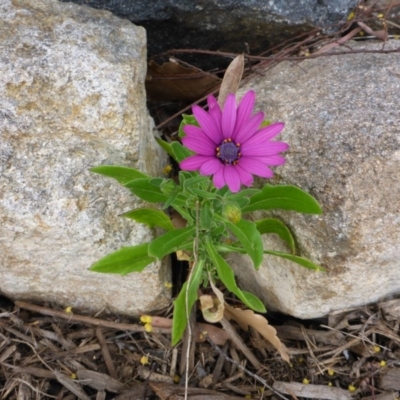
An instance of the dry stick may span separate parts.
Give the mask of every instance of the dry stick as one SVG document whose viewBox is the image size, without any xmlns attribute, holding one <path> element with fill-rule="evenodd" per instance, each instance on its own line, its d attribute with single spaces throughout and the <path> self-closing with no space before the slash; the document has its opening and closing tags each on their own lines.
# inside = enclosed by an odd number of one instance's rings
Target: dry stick
<svg viewBox="0 0 400 400">
<path fill-rule="evenodd" d="M 210 344 L 213 348 L 216 351 L 223 357 L 228 361 L 234 364 L 240 369 L 244 372 L 258 381 L 270 390 L 272 390 L 276 395 L 285 400 L 289 400 L 289 399 L 282 395 L 274 389 L 262 378 L 248 370 L 247 369 L 224 353 L 222 351 L 206 334 L 206 339 Z"/>
<path fill-rule="evenodd" d="M 194 262 L 189 274 L 187 281 L 185 296 L 186 318 L 187 322 L 188 342 L 186 352 L 185 382 L 185 389 L 184 400 L 187 400 L 188 396 L 189 369 L 190 350 L 192 343 L 192 333 L 190 316 L 189 303 L 189 294 L 190 282 L 193 272 L 196 267 L 198 261 L 199 239 L 199 202 L 197 199 L 196 204 L 196 234 L 193 246 L 193 250 Z"/>
<path fill-rule="evenodd" d="M 110 376 L 115 379 L 119 379 L 118 378 L 113 361 L 111 356 L 105 339 L 101 329 L 102 328 L 98 327 L 96 329 L 96 336 L 98 340 L 100 345 L 103 358 Z"/>
<path fill-rule="evenodd" d="M 224 329 L 228 333 L 232 340 L 235 347 L 238 348 L 253 365 L 255 368 L 259 369 L 263 366 L 262 365 L 254 355 L 244 343 L 231 324 L 227 319 L 228 318 L 224 317 L 220 320 L 220 322 Z"/>
<path fill-rule="evenodd" d="M 61 318 L 69 321 L 70 322 L 75 322 L 93 325 L 96 326 L 105 327 L 118 330 L 122 330 L 136 332 L 146 332 L 145 327 L 138 324 L 133 324 L 117 323 L 96 318 L 79 315 L 72 314 L 68 314 L 64 311 L 57 310 L 53 310 L 49 308 L 35 305 L 31 304 L 21 301 L 16 301 L 15 305 L 21 308 L 25 309 L 45 315 Z M 153 328 L 152 331 L 156 333 L 160 333 L 171 334 L 171 328 Z"/>
</svg>

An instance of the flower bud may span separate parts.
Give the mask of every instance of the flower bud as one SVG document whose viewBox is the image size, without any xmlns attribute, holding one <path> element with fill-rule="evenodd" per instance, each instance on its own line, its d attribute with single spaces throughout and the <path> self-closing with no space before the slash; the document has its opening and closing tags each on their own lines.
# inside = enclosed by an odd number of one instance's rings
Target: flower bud
<svg viewBox="0 0 400 400">
<path fill-rule="evenodd" d="M 241 219 L 241 214 L 242 216 L 241 209 L 236 202 L 227 202 L 223 207 L 222 212 L 222 216 L 231 222 L 235 224 L 237 224 Z"/>
<path fill-rule="evenodd" d="M 160 188 L 163 194 L 167 195 L 168 196 L 172 193 L 177 185 L 175 183 L 172 179 L 165 179 L 161 184 Z"/>
</svg>

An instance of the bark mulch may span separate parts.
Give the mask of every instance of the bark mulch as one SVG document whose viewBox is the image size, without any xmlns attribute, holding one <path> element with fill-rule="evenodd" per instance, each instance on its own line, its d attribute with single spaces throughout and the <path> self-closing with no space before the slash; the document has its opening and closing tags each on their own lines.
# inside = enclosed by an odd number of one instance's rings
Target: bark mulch
<svg viewBox="0 0 400 400">
<path fill-rule="evenodd" d="M 196 400 L 265 399 L 371 399 L 382 400 L 398 398 L 400 387 L 400 339 L 399 334 L 400 298 L 365 307 L 333 313 L 324 321 L 300 322 L 285 316 L 283 324 L 275 326 L 278 336 L 288 349 L 291 363 L 284 362 L 274 349 L 254 331 L 244 332 L 233 323 L 236 336 L 218 345 L 208 338 L 194 342 L 189 360 L 189 386 L 187 398 Z M 187 338 L 174 349 L 170 344 L 170 328 L 153 327 L 149 333 L 140 322 L 110 315 L 90 317 L 76 314 L 71 310 L 60 310 L 18 301 L 14 303 L 1 297 L 0 306 L 0 399 L 91 399 L 142 400 L 149 399 L 176 400 L 185 398 L 185 371 Z M 237 340 L 246 348 L 238 351 Z M 194 320 L 193 329 L 198 324 Z"/>
</svg>

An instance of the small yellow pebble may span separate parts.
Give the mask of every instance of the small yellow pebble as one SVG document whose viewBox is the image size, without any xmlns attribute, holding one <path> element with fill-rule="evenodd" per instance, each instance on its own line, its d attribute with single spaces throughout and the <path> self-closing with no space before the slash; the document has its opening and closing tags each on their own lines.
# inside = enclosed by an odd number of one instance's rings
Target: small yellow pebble
<svg viewBox="0 0 400 400">
<path fill-rule="evenodd" d="M 306 378 L 303 379 L 303 384 L 307 385 L 308 384 L 311 382 Z"/>
<path fill-rule="evenodd" d="M 356 387 L 352 385 L 350 385 L 349 384 L 348 389 L 350 392 L 355 392 L 356 391 Z"/>
<path fill-rule="evenodd" d="M 379 353 L 381 350 L 382 349 L 378 346 L 376 344 L 373 348 L 373 349 L 375 353 Z"/>
<path fill-rule="evenodd" d="M 149 364 L 149 360 L 147 356 L 142 356 L 140 360 L 140 363 L 143 365 Z"/>
<path fill-rule="evenodd" d="M 329 376 L 333 376 L 335 373 L 333 369 L 328 369 L 328 371 L 327 371 Z"/>
<path fill-rule="evenodd" d="M 77 375 L 74 373 L 73 372 L 70 376 L 70 378 L 74 380 L 77 379 Z"/>
<path fill-rule="evenodd" d="M 384 15 L 381 13 L 376 16 L 380 19 L 384 18 Z"/>
<path fill-rule="evenodd" d="M 380 366 L 382 367 L 385 367 L 387 365 L 385 360 L 381 360 L 380 362 Z"/>
</svg>

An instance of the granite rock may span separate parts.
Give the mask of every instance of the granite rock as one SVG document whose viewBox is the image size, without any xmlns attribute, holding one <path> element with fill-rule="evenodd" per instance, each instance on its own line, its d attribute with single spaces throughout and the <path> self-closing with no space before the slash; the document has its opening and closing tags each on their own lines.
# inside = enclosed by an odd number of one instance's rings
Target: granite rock
<svg viewBox="0 0 400 400">
<path fill-rule="evenodd" d="M 170 303 L 170 294 L 164 283 L 170 279 L 169 266 L 155 262 L 142 273 L 134 273 L 125 277 L 88 272 L 90 265 L 113 250 L 151 240 L 153 232 L 145 227 L 117 215 L 141 205 L 129 192 L 110 179 L 89 172 L 89 168 L 101 164 L 115 164 L 135 167 L 155 176 L 160 174 L 167 160 L 154 140 L 153 123 L 147 112 L 144 84 L 146 69 L 146 41 L 145 30 L 108 12 L 52 0 L 3 0 L 0 5 L 0 253 L 0 292 L 15 299 L 50 302 L 88 312 L 98 311 L 106 307 L 109 311 L 133 315 L 162 308 Z"/>
<path fill-rule="evenodd" d="M 326 273 L 314 272 L 272 256 L 266 256 L 260 271 L 254 272 L 247 259 L 231 259 L 241 283 L 248 290 L 255 291 L 271 309 L 277 310 L 302 318 L 320 317 L 334 310 L 363 305 L 400 292 L 400 121 L 399 104 L 400 82 L 400 53 L 382 54 L 372 52 L 382 49 L 383 43 L 365 42 L 363 44 L 351 43 L 350 47 L 358 51 L 372 51 L 367 53 L 327 56 L 296 63 L 283 62 L 263 76 L 256 77 L 241 90 L 255 89 L 257 96 L 257 108 L 266 112 L 267 118 L 273 121 L 284 121 L 286 125 L 279 139 L 290 143 L 286 165 L 277 169 L 277 183 L 297 185 L 314 195 L 322 206 L 324 215 L 316 216 L 277 211 L 274 215 L 286 221 L 296 236 L 300 254 L 325 267 Z M 275 238 L 265 238 L 265 246 L 277 250 L 288 250 Z M 385 43 L 385 50 L 400 49 L 399 40 Z"/>
<path fill-rule="evenodd" d="M 146 28 L 148 36 L 148 46 L 150 55 L 158 54 L 171 49 L 200 49 L 233 52 L 248 52 L 248 47 L 253 55 L 298 34 L 312 29 L 317 26 L 322 27 L 330 26 L 345 20 L 350 10 L 356 5 L 357 1 L 353 0 L 331 0 L 327 1 L 313 0 L 294 1 L 290 0 L 223 0 L 203 1 L 181 0 L 166 0 L 150 2 L 146 0 L 71 0 L 76 3 L 89 5 L 96 8 L 106 9 L 112 12 Z M 222 59 L 219 56 L 209 68 L 215 68 L 215 63 Z"/>
</svg>

